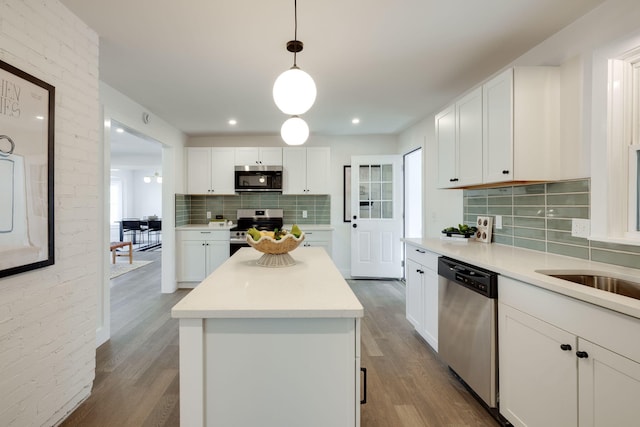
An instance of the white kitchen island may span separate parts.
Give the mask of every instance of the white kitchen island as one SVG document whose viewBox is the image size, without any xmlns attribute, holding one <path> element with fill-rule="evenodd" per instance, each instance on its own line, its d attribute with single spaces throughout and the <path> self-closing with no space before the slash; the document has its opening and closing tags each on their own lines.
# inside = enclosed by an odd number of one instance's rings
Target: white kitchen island
<svg viewBox="0 0 640 427">
<path fill-rule="evenodd" d="M 283 268 L 265 268 L 255 264 L 261 253 L 252 248 L 242 248 L 172 308 L 172 317 L 180 319 L 180 403 L 181 427 L 206 426 L 262 427 L 303 426 L 360 426 L 360 321 L 364 309 L 325 251 L 318 247 L 301 247 L 290 253 L 297 265 Z"/>
</svg>

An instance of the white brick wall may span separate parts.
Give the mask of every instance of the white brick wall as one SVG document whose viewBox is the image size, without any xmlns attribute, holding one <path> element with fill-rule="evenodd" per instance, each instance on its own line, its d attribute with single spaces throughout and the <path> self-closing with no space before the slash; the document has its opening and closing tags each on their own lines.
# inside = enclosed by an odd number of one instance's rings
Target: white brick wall
<svg viewBox="0 0 640 427">
<path fill-rule="evenodd" d="M 51 84 L 56 87 L 55 124 L 55 265 L 15 276 L 0 279 L 0 426 L 54 426 L 89 395 L 94 378 L 95 358 L 96 296 L 100 283 L 99 268 L 102 257 L 98 242 L 101 231 L 99 222 L 101 181 L 100 113 L 98 95 L 98 36 L 57 0 L 0 0 L 0 59 L 13 65 Z"/>
</svg>

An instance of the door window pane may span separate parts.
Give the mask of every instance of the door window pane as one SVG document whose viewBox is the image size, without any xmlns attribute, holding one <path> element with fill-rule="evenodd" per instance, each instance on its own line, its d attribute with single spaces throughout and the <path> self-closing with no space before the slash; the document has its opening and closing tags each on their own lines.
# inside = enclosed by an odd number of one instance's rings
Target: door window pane
<svg viewBox="0 0 640 427">
<path fill-rule="evenodd" d="M 393 166 L 390 164 L 386 165 L 383 165 L 382 170 L 382 181 L 388 182 L 392 182 L 393 180 Z"/>
<path fill-rule="evenodd" d="M 359 201 L 360 203 L 360 219 L 393 219 L 393 165 L 384 165 L 361 165 L 359 169 L 360 187 Z"/>
</svg>

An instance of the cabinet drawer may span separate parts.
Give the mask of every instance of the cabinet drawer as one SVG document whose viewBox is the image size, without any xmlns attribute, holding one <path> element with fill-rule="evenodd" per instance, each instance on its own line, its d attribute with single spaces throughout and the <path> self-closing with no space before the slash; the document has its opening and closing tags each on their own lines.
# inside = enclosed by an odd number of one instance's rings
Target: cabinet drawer
<svg viewBox="0 0 640 427">
<path fill-rule="evenodd" d="M 184 241 L 189 240 L 229 240 L 229 231 L 225 229 L 226 230 L 180 230 L 177 234 L 178 238 Z"/>
<path fill-rule="evenodd" d="M 325 241 L 323 242 L 331 241 L 332 235 L 331 236 L 332 231 L 315 231 L 311 230 L 313 231 L 305 231 L 305 240 L 311 242 L 316 242 Z"/>
<path fill-rule="evenodd" d="M 433 271 L 437 272 L 438 255 L 436 254 L 416 246 L 406 245 L 406 257 L 412 260 Z"/>
</svg>

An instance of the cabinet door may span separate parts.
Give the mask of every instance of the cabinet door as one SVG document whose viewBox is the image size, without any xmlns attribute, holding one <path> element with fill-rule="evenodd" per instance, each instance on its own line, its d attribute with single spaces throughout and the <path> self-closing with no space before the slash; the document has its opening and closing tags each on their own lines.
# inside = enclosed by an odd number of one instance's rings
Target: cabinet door
<svg viewBox="0 0 640 427">
<path fill-rule="evenodd" d="M 330 194 L 330 147 L 311 147 L 306 149 L 307 150 L 306 159 L 306 194 Z"/>
<path fill-rule="evenodd" d="M 483 88 L 483 97 L 484 123 L 483 130 L 484 134 L 483 179 L 485 183 L 499 182 L 513 180 L 514 175 L 513 168 L 513 69 L 509 69 L 485 84 Z"/>
<path fill-rule="evenodd" d="M 283 162 L 282 148 L 278 147 L 262 147 L 259 151 L 260 158 L 259 159 L 262 165 L 273 166 L 282 166 Z"/>
<path fill-rule="evenodd" d="M 187 240 L 181 242 L 180 249 L 179 259 L 178 282 L 200 282 L 206 277 L 205 272 L 205 264 L 206 260 L 205 255 L 205 241 L 197 241 Z"/>
<path fill-rule="evenodd" d="M 306 186 L 306 149 L 297 147 L 285 147 L 283 150 L 283 194 L 305 194 Z"/>
<path fill-rule="evenodd" d="M 504 304 L 499 304 L 499 332 L 500 412 L 515 426 L 525 426 L 566 427 L 577 426 L 577 379 L 576 358 L 577 338 L 571 334 Z"/>
<path fill-rule="evenodd" d="M 189 147 L 186 148 L 187 160 L 187 192 L 190 194 L 206 194 L 210 193 L 211 187 L 211 148 L 205 147 Z"/>
<path fill-rule="evenodd" d="M 211 149 L 211 194 L 219 195 L 226 194 L 235 194 L 234 175 L 235 148 L 219 147 L 215 147 Z"/>
<path fill-rule="evenodd" d="M 423 308 L 423 331 L 422 335 L 432 348 L 437 352 L 438 350 L 438 309 L 439 287 L 439 277 L 436 271 L 431 270 L 423 266 Z"/>
<path fill-rule="evenodd" d="M 422 332 L 424 321 L 423 302 L 424 298 L 423 293 L 423 270 L 422 266 L 409 259 L 406 262 L 406 294 L 405 298 L 406 302 L 406 318 L 414 327 L 418 332 Z"/>
<path fill-rule="evenodd" d="M 578 359 L 579 382 L 579 411 L 580 427 L 591 427 L 626 426 L 637 425 L 640 418 L 640 407 L 637 402 L 640 395 L 640 364 L 583 339 L 579 339 L 579 349 L 584 357 Z"/>
<path fill-rule="evenodd" d="M 482 88 L 479 87 L 473 91 L 456 103 L 456 117 L 457 121 L 456 144 L 456 159 L 458 175 L 458 180 L 457 185 L 472 185 L 481 184 L 483 179 L 483 128 L 482 111 L 483 107 L 482 94 Z"/>
<path fill-rule="evenodd" d="M 258 147 L 241 147 L 235 149 L 235 165 L 241 166 L 250 165 L 258 165 L 260 157 Z"/>
<path fill-rule="evenodd" d="M 217 241 L 209 240 L 205 242 L 206 252 L 206 266 L 205 277 L 209 275 L 217 268 L 229 258 L 230 254 L 230 249 L 228 241 Z"/>
<path fill-rule="evenodd" d="M 457 175 L 456 162 L 456 139 L 455 130 L 456 126 L 455 113 L 455 105 L 452 105 L 435 116 L 435 124 L 436 138 L 438 149 L 438 186 L 441 188 L 448 188 L 456 186 Z"/>
</svg>

